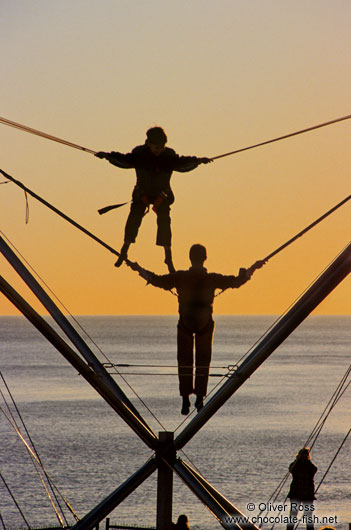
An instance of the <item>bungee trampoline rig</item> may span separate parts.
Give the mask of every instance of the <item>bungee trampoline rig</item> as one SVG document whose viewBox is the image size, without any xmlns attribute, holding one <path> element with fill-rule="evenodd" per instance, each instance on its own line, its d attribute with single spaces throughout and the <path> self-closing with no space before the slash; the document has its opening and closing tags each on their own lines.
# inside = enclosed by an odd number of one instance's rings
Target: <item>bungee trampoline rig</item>
<svg viewBox="0 0 351 530">
<path fill-rule="evenodd" d="M 127 424 L 147 447 L 153 451 L 153 455 L 132 475 L 96 506 L 73 526 L 73 530 L 89 530 L 95 527 L 105 518 L 151 475 L 157 471 L 156 530 L 170 530 L 172 521 L 173 478 L 175 473 L 211 512 L 224 529 L 259 530 L 257 526 L 229 500 L 206 480 L 197 470 L 178 454 L 186 445 L 262 364 L 310 314 L 351 272 L 351 242 L 347 245 L 288 310 L 275 323 L 246 356 L 230 368 L 224 379 L 207 398 L 202 409 L 187 422 L 178 433 L 164 430 L 155 433 L 107 369 L 119 367 L 101 363 L 87 343 L 7 242 L 0 234 L 0 252 L 34 294 L 65 335 L 65 340 L 55 330 L 4 278 L 0 275 L 0 291 L 86 380 Z M 5 171 L 1 170 L 2 175 L 114 254 L 120 256 L 116 250 L 36 194 Z M 270 259 L 351 199 L 350 195 L 267 256 L 265 260 Z M 0 122 L 49 139 L 95 154 L 93 151 L 10 121 L 0 117 Z M 350 118 L 350 114 L 345 117 L 215 157 L 219 158 L 276 141 Z"/>
<path fill-rule="evenodd" d="M 39 300 L 73 345 L 74 349 L 54 330 L 52 326 L 31 307 L 26 300 L 0 275 L 0 290 L 8 299 L 17 308 L 87 381 L 127 424 L 154 454 L 143 466 L 73 526 L 74 530 L 89 530 L 95 527 L 143 482 L 157 470 L 157 497 L 156 524 L 157 530 L 170 530 L 172 520 L 172 500 L 173 476 L 175 472 L 189 488 L 208 508 L 222 526 L 227 529 L 238 529 L 253 530 L 258 528 L 255 524 L 216 489 L 188 463 L 177 455 L 224 404 L 299 325 L 351 272 L 351 243 L 344 249 L 285 314 L 276 323 L 210 398 L 206 400 L 203 407 L 174 438 L 174 432 L 162 431 L 157 434 L 151 429 L 139 412 L 69 321 L 6 242 L 4 238 L 0 237 L 0 251 Z"/>
</svg>

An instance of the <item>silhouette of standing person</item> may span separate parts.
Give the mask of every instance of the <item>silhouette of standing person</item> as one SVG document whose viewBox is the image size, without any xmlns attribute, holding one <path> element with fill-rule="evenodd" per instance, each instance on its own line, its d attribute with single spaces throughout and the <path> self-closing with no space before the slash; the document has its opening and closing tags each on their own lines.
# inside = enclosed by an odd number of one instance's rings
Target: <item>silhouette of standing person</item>
<svg viewBox="0 0 351 530">
<path fill-rule="evenodd" d="M 294 526 L 293 519 L 299 516 L 302 516 L 302 522 L 305 522 L 307 530 L 313 530 L 314 528 L 313 520 L 314 510 L 313 502 L 315 499 L 314 476 L 317 471 L 317 467 L 312 463 L 309 447 L 303 447 L 298 453 L 295 460 L 289 465 L 289 471 L 293 476 L 288 495 L 291 503 L 290 516 L 290 521 L 287 526 L 287 530 L 293 530 Z"/>
<path fill-rule="evenodd" d="M 177 290 L 179 306 L 179 318 L 177 332 L 177 352 L 179 387 L 179 391 L 182 398 L 182 405 L 181 414 L 188 415 L 190 408 L 190 394 L 195 393 L 196 397 L 195 406 L 199 412 L 203 405 L 203 400 L 207 393 L 208 378 L 212 352 L 212 341 L 214 329 L 214 322 L 212 316 L 214 295 L 216 289 L 238 288 L 249 280 L 255 270 L 263 266 L 264 261 L 258 261 L 248 269 L 240 269 L 239 276 L 208 273 L 204 265 L 207 255 L 204 245 L 196 244 L 190 248 L 189 256 L 191 263 L 191 267 L 184 271 L 180 270 L 166 275 L 157 275 L 141 267 L 136 263 L 128 262 L 132 269 L 138 271 L 141 276 L 154 286 L 168 290 L 173 288 Z M 194 348 L 195 341 L 195 385 L 193 381 Z"/>
<path fill-rule="evenodd" d="M 124 243 L 115 266 L 119 267 L 127 257 L 130 244 L 135 242 L 143 217 L 148 212 L 151 204 L 157 216 L 157 232 L 156 245 L 163 246 L 165 253 L 165 262 L 170 272 L 174 272 L 171 248 L 171 229 L 170 206 L 175 200 L 170 184 L 171 175 L 173 171 L 186 172 L 193 170 L 200 164 L 207 164 L 213 160 L 206 158 L 199 158 L 195 156 L 179 156 L 173 149 L 166 147 L 167 137 L 162 127 L 154 127 L 147 131 L 145 144 L 135 147 L 129 154 L 122 154 L 118 152 L 99 152 L 94 156 L 107 159 L 111 164 L 124 169 L 135 168 L 137 181 L 133 191 L 130 212 L 125 226 Z"/>
<path fill-rule="evenodd" d="M 190 530 L 190 527 L 188 517 L 185 515 L 183 514 L 178 517 L 177 523 L 172 523 L 172 530 Z"/>
</svg>

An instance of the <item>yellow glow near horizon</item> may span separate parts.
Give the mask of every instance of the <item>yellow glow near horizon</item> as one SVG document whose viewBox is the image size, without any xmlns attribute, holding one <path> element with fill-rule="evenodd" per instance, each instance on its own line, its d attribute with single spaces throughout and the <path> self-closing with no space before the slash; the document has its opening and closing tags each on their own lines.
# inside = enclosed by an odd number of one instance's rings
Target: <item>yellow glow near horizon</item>
<svg viewBox="0 0 351 530">
<path fill-rule="evenodd" d="M 106 0 L 102 3 L 62 2 L 5 0 L 1 44 L 8 51 L 3 58 L 1 88 L 2 116 L 96 150 L 117 150 L 124 152 L 145 141 L 145 130 L 156 123 L 164 127 L 169 137 L 168 145 L 184 155 L 214 156 L 350 113 L 351 74 L 349 61 L 351 4 L 345 0 L 316 0 L 301 4 L 288 1 L 224 1 L 135 2 Z M 172 186 L 177 200 L 172 208 L 173 249 L 176 268 L 188 268 L 188 247 L 196 241 L 206 245 L 208 252 L 207 269 L 229 275 L 265 256 L 350 193 L 350 120 L 264 147 L 219 160 L 188 173 L 173 173 Z M 174 314 L 177 310 L 176 297 L 148 285 L 126 266 L 114 269 L 114 256 L 30 198 L 30 222 L 26 226 L 24 193 L 12 184 L 0 185 L 1 229 L 74 314 Z M 128 206 L 99 217 L 96 209 L 108 204 L 129 201 L 135 181 L 134 170 L 120 170 L 92 155 L 0 125 L 1 167 L 118 250 L 122 243 Z M 350 241 L 350 204 L 345 205 L 305 236 L 274 258 L 241 289 L 224 293 L 214 301 L 216 314 L 280 314 Z M 155 246 L 156 218 L 152 212 L 145 217 L 136 244 L 131 247 L 130 256 L 152 271 L 166 273 L 162 249 Z M 349 277 L 317 309 L 318 314 L 351 314 Z M 22 283 L 1 256 L 2 275 L 22 292 Z M 17 310 L 1 295 L 0 314 L 17 314 Z"/>
</svg>

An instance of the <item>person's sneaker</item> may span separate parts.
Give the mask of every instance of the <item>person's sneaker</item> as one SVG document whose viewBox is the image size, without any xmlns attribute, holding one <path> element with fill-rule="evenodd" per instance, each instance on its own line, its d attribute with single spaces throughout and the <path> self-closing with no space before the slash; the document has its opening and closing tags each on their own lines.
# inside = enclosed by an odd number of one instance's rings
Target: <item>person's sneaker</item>
<svg viewBox="0 0 351 530">
<path fill-rule="evenodd" d="M 164 261 L 168 268 L 170 274 L 175 272 L 175 268 L 173 264 L 171 247 L 166 247 L 165 245 L 164 249 L 165 253 L 165 259 Z"/>
<path fill-rule="evenodd" d="M 122 264 L 125 258 L 124 257 L 121 253 L 119 257 L 117 260 L 114 265 L 116 267 L 120 267 Z"/>
<path fill-rule="evenodd" d="M 184 415 L 188 415 L 190 411 L 190 403 L 189 396 L 183 396 L 182 399 L 183 399 L 182 403 L 181 414 Z"/>
<path fill-rule="evenodd" d="M 203 401 L 204 397 L 199 395 L 199 396 L 196 397 L 195 406 L 198 412 L 203 408 Z"/>
<path fill-rule="evenodd" d="M 124 244 L 121 249 L 120 254 L 117 260 L 114 265 L 116 266 L 114 267 L 120 267 L 125 260 L 127 259 L 127 255 L 129 246 Z"/>
</svg>

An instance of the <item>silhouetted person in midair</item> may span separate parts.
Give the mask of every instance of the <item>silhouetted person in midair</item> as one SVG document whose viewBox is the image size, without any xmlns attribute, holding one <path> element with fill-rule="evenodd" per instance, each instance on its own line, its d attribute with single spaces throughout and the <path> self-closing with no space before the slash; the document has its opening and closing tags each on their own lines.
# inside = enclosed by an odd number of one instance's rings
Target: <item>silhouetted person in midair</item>
<svg viewBox="0 0 351 530">
<path fill-rule="evenodd" d="M 162 127 L 153 127 L 147 131 L 144 145 L 137 146 L 129 154 L 122 154 L 118 152 L 98 152 L 95 156 L 106 159 L 115 166 L 125 169 L 134 168 L 136 171 L 137 181 L 133 191 L 130 211 L 125 228 L 124 243 L 115 266 L 119 267 L 126 258 L 130 244 L 135 242 L 143 216 L 149 211 L 150 205 L 157 216 L 157 232 L 156 245 L 163 246 L 165 251 L 165 261 L 170 272 L 174 272 L 171 249 L 171 229 L 170 206 L 174 201 L 174 196 L 170 184 L 171 175 L 173 171 L 186 172 L 195 169 L 199 164 L 212 162 L 210 158 L 198 158 L 194 156 L 179 156 L 173 149 L 166 147 L 167 137 Z"/>
<path fill-rule="evenodd" d="M 207 258 L 206 249 L 203 245 L 195 244 L 190 249 L 189 257 L 191 262 L 191 267 L 184 271 L 180 270 L 166 275 L 157 275 L 141 267 L 136 263 L 128 262 L 132 269 L 137 271 L 149 284 L 168 290 L 175 288 L 178 294 L 179 308 L 179 316 L 177 338 L 177 352 L 179 383 L 179 390 L 183 400 L 181 414 L 188 415 L 190 407 L 190 394 L 195 393 L 196 397 L 195 406 L 199 412 L 203 405 L 203 400 L 207 393 L 209 370 L 212 352 L 212 341 L 214 329 L 214 322 L 212 316 L 214 295 L 216 289 L 238 288 L 249 280 L 255 270 L 263 266 L 264 260 L 258 261 L 248 269 L 240 269 L 239 276 L 208 273 L 203 264 Z M 193 379 L 194 347 L 195 340 L 195 361 L 196 369 L 194 386 Z"/>
<path fill-rule="evenodd" d="M 315 499 L 314 476 L 317 471 L 317 467 L 312 463 L 309 447 L 305 447 L 300 450 L 295 459 L 289 466 L 289 470 L 292 475 L 292 480 L 289 491 L 288 496 L 291 502 L 290 519 L 302 517 L 305 516 L 304 523 L 305 521 L 307 530 L 314 530 L 313 517 L 314 513 L 313 508 L 313 502 Z M 287 530 L 293 530 L 294 524 L 292 520 L 287 526 Z"/>
</svg>

